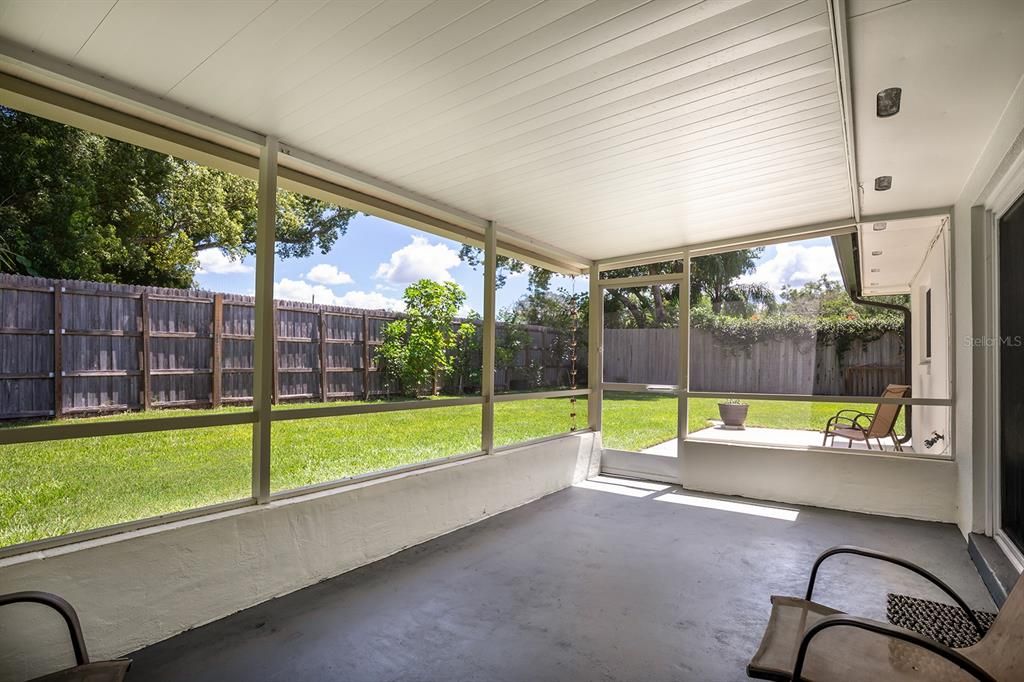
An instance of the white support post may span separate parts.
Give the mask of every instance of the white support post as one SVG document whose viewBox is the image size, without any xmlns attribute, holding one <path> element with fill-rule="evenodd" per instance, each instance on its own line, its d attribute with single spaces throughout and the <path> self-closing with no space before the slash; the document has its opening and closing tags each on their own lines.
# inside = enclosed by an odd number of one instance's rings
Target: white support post
<svg viewBox="0 0 1024 682">
<path fill-rule="evenodd" d="M 677 451 L 677 459 L 680 466 L 680 477 L 682 481 L 682 467 L 684 448 L 684 441 L 688 434 L 689 349 L 690 278 L 691 264 L 689 254 L 687 251 L 683 256 L 683 279 L 679 284 L 679 315 L 678 374 L 677 378 L 678 394 Z"/>
<path fill-rule="evenodd" d="M 596 262 L 590 266 L 589 279 L 589 322 L 588 345 L 588 387 L 590 392 L 588 400 L 588 419 L 589 427 L 596 433 L 602 430 L 602 406 L 603 394 L 601 386 L 603 379 L 603 299 L 604 291 L 600 286 L 600 271 Z"/>
<path fill-rule="evenodd" d="M 271 422 L 274 354 L 274 324 L 273 298 L 278 142 L 276 138 L 268 137 L 261 150 L 259 162 L 256 251 L 255 318 L 253 407 L 257 421 L 253 424 L 252 461 L 252 495 L 258 503 L 269 502 L 270 494 Z"/>
<path fill-rule="evenodd" d="M 493 221 L 489 221 L 486 227 L 484 249 L 484 280 L 483 325 L 482 329 L 483 339 L 483 355 L 481 381 L 481 391 L 483 399 L 482 411 L 482 440 L 481 449 L 486 454 L 492 454 L 494 450 L 494 411 L 496 332 L 496 289 L 497 245 L 496 230 Z"/>
</svg>

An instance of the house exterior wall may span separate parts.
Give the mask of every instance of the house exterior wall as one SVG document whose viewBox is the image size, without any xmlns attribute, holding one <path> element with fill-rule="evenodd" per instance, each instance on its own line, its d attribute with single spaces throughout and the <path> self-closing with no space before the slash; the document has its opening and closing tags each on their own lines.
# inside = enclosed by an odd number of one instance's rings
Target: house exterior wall
<svg viewBox="0 0 1024 682">
<path fill-rule="evenodd" d="M 116 657 L 267 600 L 300 589 L 572 485 L 598 469 L 594 433 L 586 432 L 459 462 L 210 516 L 0 560 L 0 593 L 40 589 L 61 594 L 77 608 L 91 654 L 96 659 Z M 63 625 L 54 614 L 37 605 L 12 605 L 0 610 L 0 680 L 24 680 L 74 661 Z"/>
<path fill-rule="evenodd" d="M 953 293 L 955 320 L 953 353 L 955 370 L 954 417 L 954 453 L 958 466 L 958 525 L 963 533 L 986 532 L 989 520 L 988 459 L 991 448 L 990 419 L 992 410 L 998 407 L 989 400 L 989 390 L 996 378 L 987 363 L 984 345 L 971 342 L 983 338 L 989 330 L 988 307 L 993 293 L 987 276 L 992 266 L 990 255 L 982 246 L 985 242 L 984 204 L 992 187 L 1006 176 L 1009 166 L 1021 152 L 1020 141 L 1024 133 L 1024 77 L 1018 83 L 995 129 L 955 204 L 952 235 Z"/>
<path fill-rule="evenodd" d="M 911 306 L 914 329 L 911 335 L 911 396 L 919 398 L 948 398 L 950 393 L 950 317 L 948 275 L 948 232 L 944 226 L 930 246 L 922 264 L 911 283 Z M 950 409 L 946 407 L 914 406 L 911 412 L 913 448 L 915 452 L 931 455 L 947 455 L 952 440 L 950 430 Z M 930 325 L 931 329 L 930 357 L 927 351 L 927 338 L 929 319 L 926 311 L 929 290 L 931 303 Z M 936 434 L 943 436 L 931 448 L 924 441 Z"/>
</svg>

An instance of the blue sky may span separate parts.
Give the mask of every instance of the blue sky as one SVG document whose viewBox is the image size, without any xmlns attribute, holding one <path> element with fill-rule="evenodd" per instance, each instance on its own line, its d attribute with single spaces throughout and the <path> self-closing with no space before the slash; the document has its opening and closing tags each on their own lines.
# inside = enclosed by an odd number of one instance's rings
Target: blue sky
<svg viewBox="0 0 1024 682">
<path fill-rule="evenodd" d="M 407 284 L 423 278 L 460 283 L 467 293 L 467 301 L 461 313 L 482 310 L 483 290 L 482 271 L 473 269 L 458 258 L 460 245 L 456 242 L 413 230 L 386 220 L 360 214 L 351 220 L 347 234 L 339 239 L 329 254 L 316 253 L 308 258 L 278 259 L 275 264 L 275 298 L 365 308 L 403 310 L 402 294 Z M 838 270 L 829 238 L 822 238 L 766 247 L 759 260 L 757 270 L 742 279 L 766 283 L 778 292 L 784 285 L 797 286 L 826 274 L 838 279 Z M 201 289 L 230 293 L 252 294 L 254 289 L 253 258 L 232 262 L 219 251 L 203 252 L 196 278 Z M 509 307 L 527 291 L 528 280 L 525 274 L 510 277 L 497 294 L 498 309 Z M 557 275 L 553 285 L 573 291 L 573 279 Z M 575 280 L 575 291 L 584 291 L 587 286 L 586 277 Z"/>
<path fill-rule="evenodd" d="M 482 310 L 483 292 L 482 266 L 475 270 L 458 258 L 459 243 L 414 230 L 383 219 L 359 214 L 351 220 L 347 233 L 339 239 L 329 254 L 316 253 L 308 258 L 277 259 L 275 263 L 275 298 L 365 308 L 403 310 L 402 295 L 407 284 L 424 278 L 439 281 L 455 281 L 465 289 L 468 298 L 461 314 Z M 200 254 L 200 268 L 196 276 L 199 288 L 218 292 L 252 294 L 254 289 L 254 260 L 232 261 L 217 250 Z M 525 273 L 509 277 L 496 296 L 498 309 L 510 306 L 527 291 L 528 279 Z M 573 290 L 573 278 L 557 276 L 553 285 Z M 576 291 L 583 291 L 587 288 L 586 277 L 576 278 Z"/>
</svg>

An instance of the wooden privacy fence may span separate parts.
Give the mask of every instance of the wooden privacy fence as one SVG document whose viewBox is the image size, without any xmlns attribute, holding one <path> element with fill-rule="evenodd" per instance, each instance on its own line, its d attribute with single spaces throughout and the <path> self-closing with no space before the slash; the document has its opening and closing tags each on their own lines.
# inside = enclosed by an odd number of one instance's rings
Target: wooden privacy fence
<svg viewBox="0 0 1024 682">
<path fill-rule="evenodd" d="M 0 419 L 91 414 L 170 407 L 213 407 L 252 401 L 255 305 L 254 297 L 198 291 L 0 275 Z M 376 363 L 376 348 L 382 343 L 384 326 L 402 315 L 385 311 L 275 301 L 273 400 L 321 400 L 381 397 L 392 391 Z M 533 373 L 532 382 L 550 386 L 567 383 L 568 364 L 551 352 L 551 340 L 565 332 L 537 326 L 524 327 L 530 338 L 513 367 L 499 372 L 498 381 L 512 383 L 506 373 L 517 376 Z"/>
<path fill-rule="evenodd" d="M 695 328 L 690 335 L 690 389 L 697 391 L 741 392 L 783 394 L 850 395 L 872 396 L 881 394 L 887 383 L 903 383 L 903 341 L 899 334 L 886 332 L 876 339 L 855 339 L 840 353 L 833 343 L 816 342 L 814 338 L 783 338 L 762 340 L 746 348 L 726 345 L 710 331 Z M 676 384 L 678 368 L 678 329 L 606 329 L 604 339 L 604 381 L 658 384 Z"/>
</svg>

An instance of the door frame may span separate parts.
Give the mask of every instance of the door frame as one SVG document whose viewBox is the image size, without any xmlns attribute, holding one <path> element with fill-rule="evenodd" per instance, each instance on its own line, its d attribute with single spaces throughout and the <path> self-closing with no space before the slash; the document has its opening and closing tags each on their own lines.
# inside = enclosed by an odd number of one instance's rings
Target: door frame
<svg viewBox="0 0 1024 682">
<path fill-rule="evenodd" d="M 1000 407 L 1001 392 L 1000 377 L 1000 342 L 982 344 L 984 376 L 975 378 L 989 378 L 985 404 L 986 414 L 982 424 L 974 424 L 975 429 L 984 426 L 983 440 L 987 454 L 985 464 L 985 529 L 1018 571 L 1024 571 L 1024 553 L 1002 532 L 1001 515 L 1001 430 Z M 988 264 L 984 295 L 985 299 L 986 323 L 983 329 L 989 339 L 998 340 L 1000 335 L 999 225 L 1002 218 L 1024 195 L 1024 150 L 1022 150 L 999 182 L 994 185 L 982 204 L 973 209 L 981 212 L 981 240 L 983 263 Z"/>
</svg>

